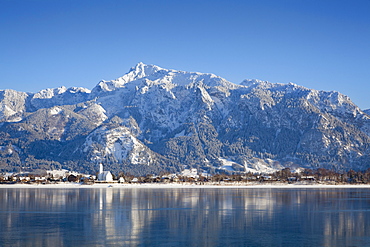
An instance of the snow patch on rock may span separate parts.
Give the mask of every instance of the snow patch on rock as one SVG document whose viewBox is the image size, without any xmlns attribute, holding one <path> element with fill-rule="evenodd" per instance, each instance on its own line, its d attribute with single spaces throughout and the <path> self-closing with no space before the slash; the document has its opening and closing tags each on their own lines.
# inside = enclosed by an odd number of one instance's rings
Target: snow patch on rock
<svg viewBox="0 0 370 247">
<path fill-rule="evenodd" d="M 58 107 L 55 107 L 51 108 L 49 112 L 51 115 L 55 115 L 59 114 L 63 112 L 63 109 L 62 109 Z"/>
</svg>

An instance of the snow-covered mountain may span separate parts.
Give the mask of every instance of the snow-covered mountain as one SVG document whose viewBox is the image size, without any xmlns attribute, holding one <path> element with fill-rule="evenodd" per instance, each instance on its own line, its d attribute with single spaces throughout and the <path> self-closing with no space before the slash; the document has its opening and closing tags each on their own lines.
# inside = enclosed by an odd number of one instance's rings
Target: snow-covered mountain
<svg viewBox="0 0 370 247">
<path fill-rule="evenodd" d="M 4 170 L 14 169 L 21 164 L 26 168 L 60 166 L 86 171 L 96 171 L 97 163 L 102 162 L 114 172 L 124 171 L 135 174 L 158 173 L 162 171 L 176 171 L 185 166 L 201 168 L 213 172 L 224 170 L 237 172 L 252 171 L 268 172 L 286 167 L 297 168 L 315 168 L 322 167 L 341 170 L 351 169 L 362 170 L 370 167 L 370 116 L 357 107 L 348 97 L 337 92 L 316 91 L 293 84 L 284 84 L 255 80 L 246 80 L 239 84 L 235 84 L 215 75 L 164 69 L 157 66 L 139 63 L 127 73 L 116 80 L 99 82 L 91 91 L 83 88 L 68 88 L 47 89 L 34 94 L 6 90 L 0 91 L 0 147 L 18 147 L 11 155 L 0 150 L 0 167 Z"/>
</svg>

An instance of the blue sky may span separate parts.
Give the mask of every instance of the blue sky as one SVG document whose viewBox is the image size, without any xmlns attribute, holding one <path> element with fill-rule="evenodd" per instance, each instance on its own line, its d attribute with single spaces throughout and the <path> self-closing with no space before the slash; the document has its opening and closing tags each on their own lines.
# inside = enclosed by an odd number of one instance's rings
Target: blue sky
<svg viewBox="0 0 370 247">
<path fill-rule="evenodd" d="M 19 91 L 36 92 L 42 89 L 63 86 L 81 86 L 91 89 L 101 80 L 111 80 L 120 77 L 138 62 L 142 62 L 172 69 L 213 73 L 235 83 L 239 83 L 244 79 L 258 79 L 284 83 L 292 82 L 310 88 L 321 90 L 335 90 L 347 95 L 363 109 L 370 108 L 368 97 L 370 87 L 370 0 L 274 0 L 238 1 L 234 0 L 168 1 L 158 0 L 154 1 L 72 0 L 0 0 L 0 89 L 14 89 Z"/>
</svg>

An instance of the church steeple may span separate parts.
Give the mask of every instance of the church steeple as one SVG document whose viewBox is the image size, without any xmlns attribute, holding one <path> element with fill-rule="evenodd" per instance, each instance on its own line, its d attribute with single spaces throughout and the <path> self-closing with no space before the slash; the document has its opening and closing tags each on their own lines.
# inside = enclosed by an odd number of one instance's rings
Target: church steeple
<svg viewBox="0 0 370 247">
<path fill-rule="evenodd" d="M 103 169 L 103 165 L 101 162 L 99 165 L 99 174 L 102 174 L 104 170 Z"/>
</svg>

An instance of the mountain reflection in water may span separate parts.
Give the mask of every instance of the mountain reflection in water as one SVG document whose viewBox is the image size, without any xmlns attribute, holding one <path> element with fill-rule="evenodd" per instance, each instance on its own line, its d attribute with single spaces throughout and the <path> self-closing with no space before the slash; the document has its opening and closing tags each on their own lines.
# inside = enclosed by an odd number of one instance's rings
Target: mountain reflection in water
<svg viewBox="0 0 370 247">
<path fill-rule="evenodd" d="M 159 188 L 83 188 L 79 189 L 15 188 L 0 188 L 0 245 L 5 246 L 110 246 L 283 246 L 370 246 L 370 193 L 368 189 L 359 188 L 317 189 L 312 188 L 300 189 L 212 188 L 173 188 L 169 189 Z"/>
</svg>

